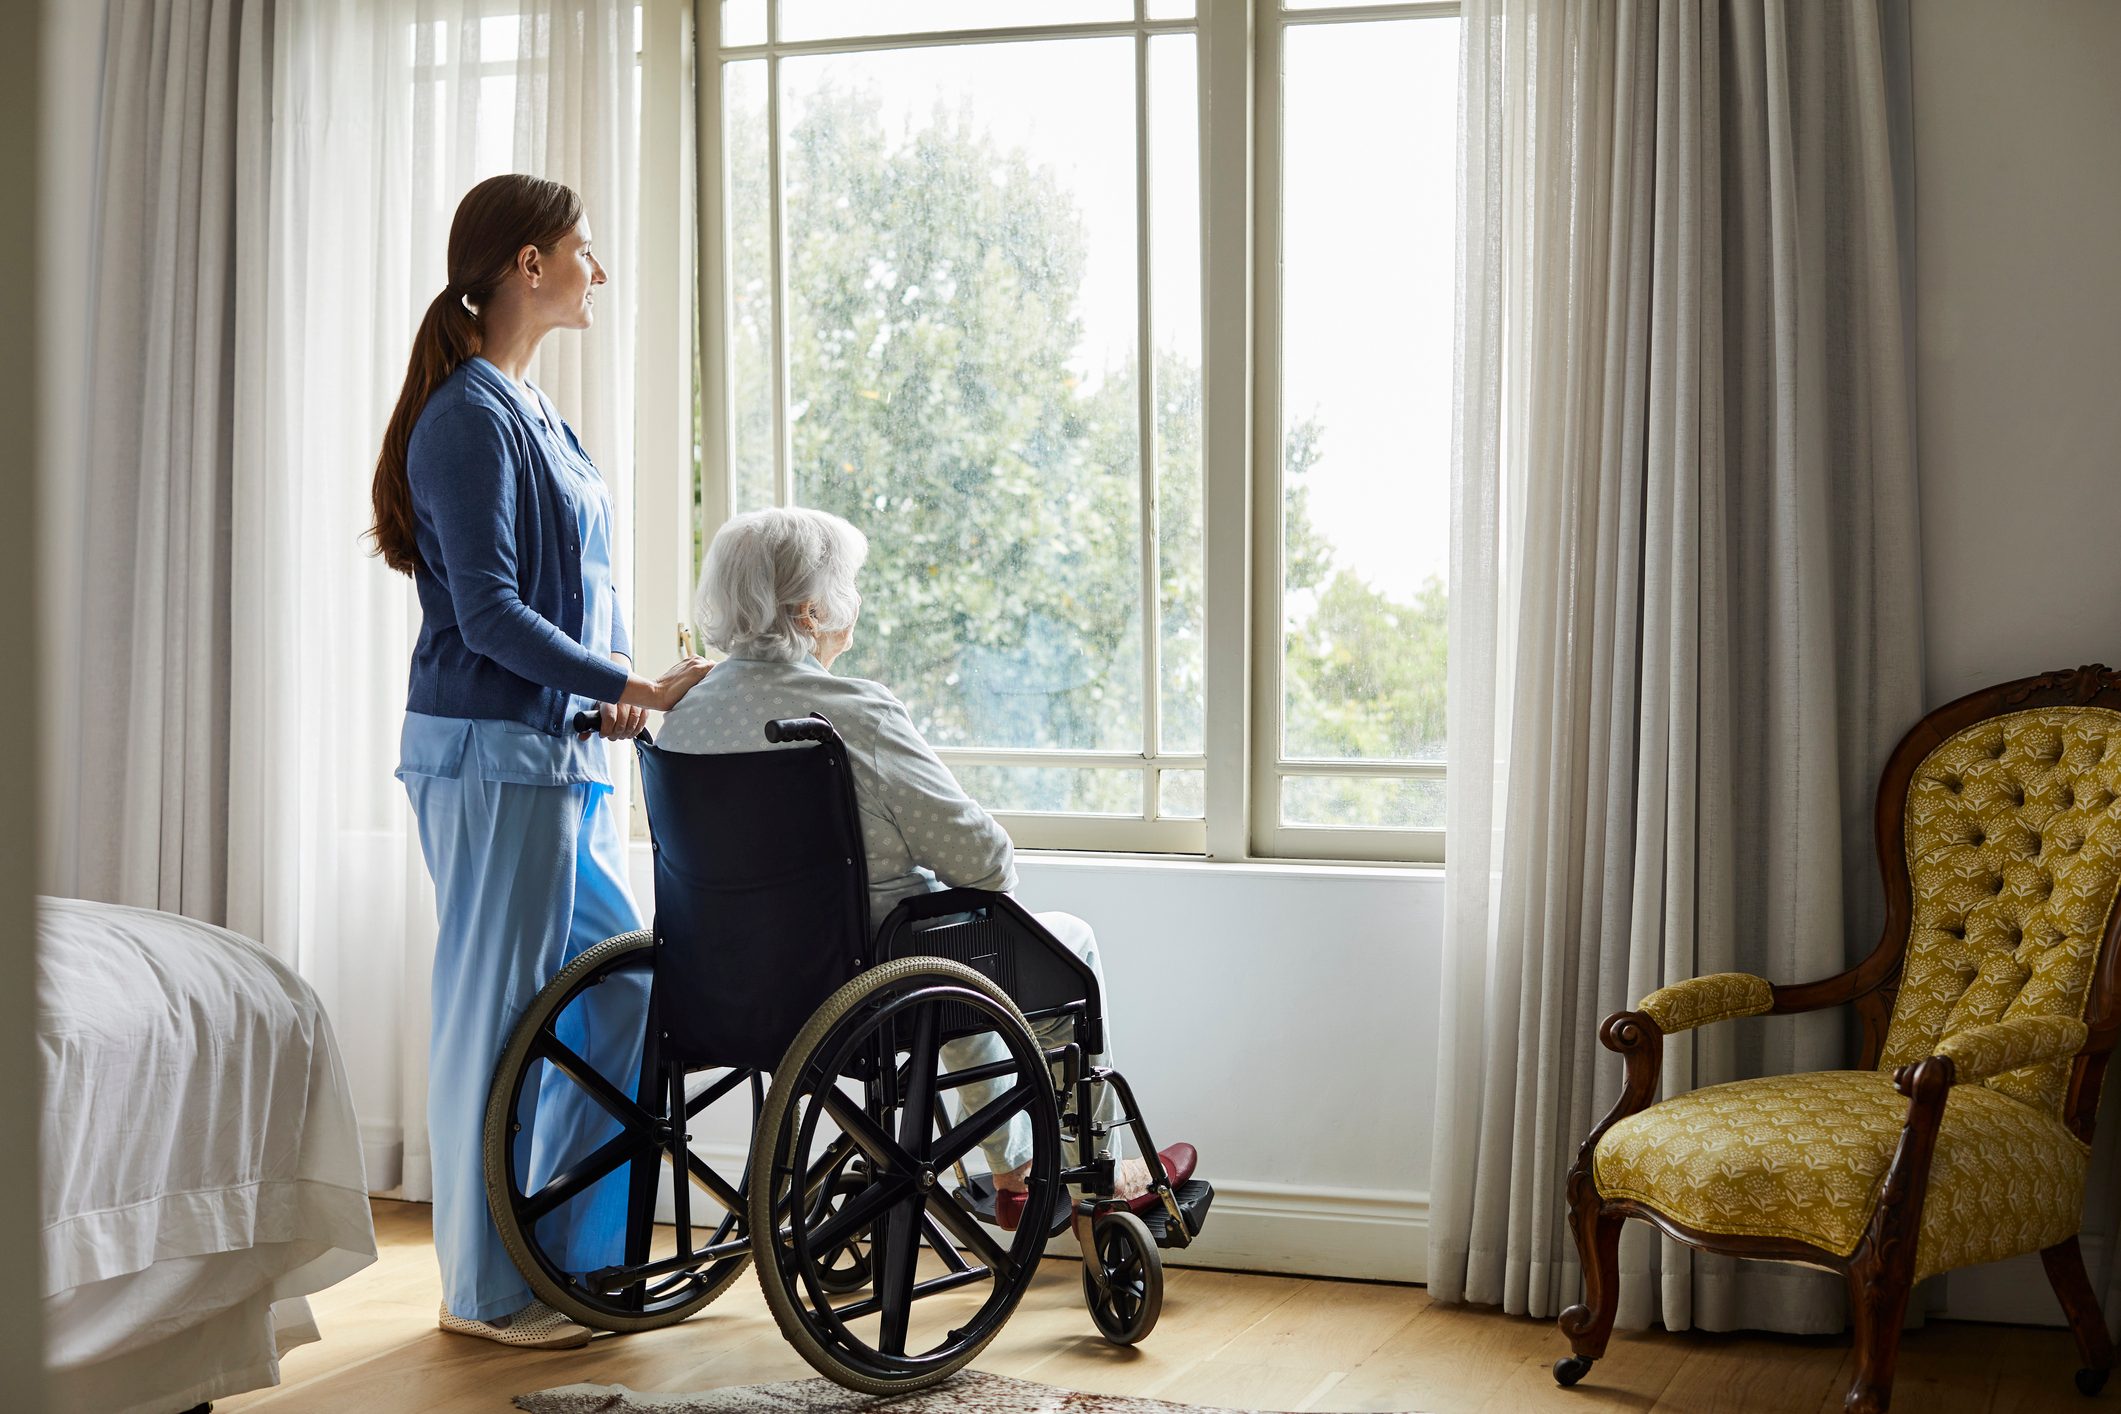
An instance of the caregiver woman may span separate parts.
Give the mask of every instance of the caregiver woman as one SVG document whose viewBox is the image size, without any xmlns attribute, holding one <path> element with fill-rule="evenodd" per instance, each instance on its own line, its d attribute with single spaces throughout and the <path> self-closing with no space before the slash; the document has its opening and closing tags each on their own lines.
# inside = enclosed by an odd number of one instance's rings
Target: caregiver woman
<svg viewBox="0 0 2121 1414">
<path fill-rule="evenodd" d="M 388 566 L 414 577 L 423 618 L 412 661 L 398 775 L 410 797 L 438 901 L 439 931 L 433 968 L 429 1114 L 436 1247 L 443 1283 L 442 1329 L 536 1349 L 581 1345 L 591 1332 L 532 1299 L 488 1216 L 480 1139 L 489 1082 L 508 1031 L 541 986 L 588 945 L 641 926 L 629 889 L 604 740 L 636 736 L 648 710 L 668 711 L 708 669 L 703 659 L 685 659 L 654 681 L 631 672 L 629 643 L 612 585 L 612 507 L 605 484 L 575 435 L 525 373 L 547 333 L 590 326 L 595 288 L 605 282 L 577 194 L 557 182 L 510 174 L 479 183 L 460 202 L 447 245 L 448 284 L 426 311 L 375 473 L 373 541 Z M 610 1122 L 578 1086 L 555 1086 L 525 1123 L 532 1186 L 609 1134 Z M 619 1172 L 548 1217 L 574 1271 L 620 1261 L 626 1192 Z M 605 1076 L 631 1077 L 637 1068 L 646 992 L 601 988 L 578 1047 Z M 600 733 L 575 735 L 568 725 L 585 708 L 598 712 Z"/>
</svg>

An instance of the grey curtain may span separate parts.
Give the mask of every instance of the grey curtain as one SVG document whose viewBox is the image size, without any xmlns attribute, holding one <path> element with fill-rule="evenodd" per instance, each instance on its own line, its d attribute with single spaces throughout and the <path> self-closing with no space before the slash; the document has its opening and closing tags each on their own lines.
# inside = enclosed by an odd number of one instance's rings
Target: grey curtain
<svg viewBox="0 0 2121 1414">
<path fill-rule="evenodd" d="M 1598 1022 L 1666 981 L 1728 969 L 1794 982 L 1835 972 L 1873 945 L 1883 914 L 1871 844 L 1870 807 L 1885 754 L 1921 711 L 1920 592 L 1900 192 L 1887 42 L 1905 31 L 1892 4 L 1789 5 L 1767 0 L 1468 0 L 1462 65 L 1460 335 L 1451 610 L 1448 904 L 1431 1222 L 1431 1293 L 1547 1317 L 1577 1297 L 1581 1275 L 1565 1222 L 1564 1177 L 1581 1140 L 1618 1091 L 1619 1063 L 1595 1043 Z M 1622 1323 L 1818 1331 L 1840 1327 L 1839 1283 L 1811 1272 L 1695 1256 L 1643 1229 L 1622 1243 Z M 1667 1046 L 1667 1092 L 1748 1075 L 1846 1064 L 1848 1029 L 1833 1015 L 1711 1027 Z"/>
<path fill-rule="evenodd" d="M 106 13 L 87 323 L 84 462 L 50 477 L 51 494 L 69 503 L 55 519 L 72 533 L 54 548 L 53 703 L 48 762 L 53 775 L 47 890 L 168 910 L 218 922 L 226 916 L 231 643 L 231 463 L 237 428 L 236 330 L 257 300 L 263 205 L 238 191 L 254 174 L 269 111 L 270 0 L 113 0 Z"/>
</svg>

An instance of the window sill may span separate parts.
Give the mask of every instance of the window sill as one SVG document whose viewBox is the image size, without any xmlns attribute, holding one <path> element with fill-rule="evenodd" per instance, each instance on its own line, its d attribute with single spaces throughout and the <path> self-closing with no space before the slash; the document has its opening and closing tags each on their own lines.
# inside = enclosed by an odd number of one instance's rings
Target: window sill
<svg viewBox="0 0 2121 1414">
<path fill-rule="evenodd" d="M 1375 880 L 1380 878 L 1443 879 L 1445 867 L 1441 864 L 1385 863 L 1267 859 L 1213 859 L 1202 857 L 1109 852 L 1020 849 L 1015 854 L 1020 863 L 1067 869 L 1234 875 L 1274 878 L 1346 878 Z"/>
</svg>

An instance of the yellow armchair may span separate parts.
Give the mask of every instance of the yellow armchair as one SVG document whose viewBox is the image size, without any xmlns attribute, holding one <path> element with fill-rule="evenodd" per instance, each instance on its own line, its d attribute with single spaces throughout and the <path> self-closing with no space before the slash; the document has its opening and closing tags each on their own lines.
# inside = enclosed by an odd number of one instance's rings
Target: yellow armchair
<svg viewBox="0 0 2121 1414">
<path fill-rule="evenodd" d="M 2012 682 L 1959 699 L 1922 719 L 1895 750 L 1881 781 L 1875 822 L 1889 915 L 1877 949 L 1845 974 L 1793 986 L 1730 972 L 1667 985 L 1602 1024 L 1599 1039 L 1625 1061 L 1621 1098 L 1584 1140 L 1567 1182 L 1571 1223 L 1584 1270 L 1585 1299 L 1559 1317 L 1572 1351 L 1553 1368 L 1558 1383 L 1573 1386 L 1605 1352 L 1617 1307 L 1618 1233 L 1632 1217 L 1700 1250 L 1837 1269 L 1848 1281 L 1857 1365 L 1844 1408 L 1869 1414 L 1888 1408 L 1902 1322 L 1913 1282 L 1939 1271 L 2039 1251 L 2084 1360 L 2076 1381 L 2086 1394 L 2102 1387 L 2116 1358 L 2078 1247 L 2085 1178 L 2101 1079 L 2121 1026 L 2121 672 L 2094 666 Z M 1859 1069 L 1735 1081 L 1657 1101 L 1664 1038 L 1722 1020 L 1854 1005 L 1864 1035 Z"/>
</svg>

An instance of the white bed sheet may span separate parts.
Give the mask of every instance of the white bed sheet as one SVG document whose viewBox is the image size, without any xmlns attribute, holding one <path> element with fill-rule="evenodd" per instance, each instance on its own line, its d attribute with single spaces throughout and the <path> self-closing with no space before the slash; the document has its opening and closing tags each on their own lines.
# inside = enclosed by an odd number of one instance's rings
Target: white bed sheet
<svg viewBox="0 0 2121 1414">
<path fill-rule="evenodd" d="M 356 1120 L 335 1039 L 316 996 L 297 974 L 237 934 L 163 912 L 45 898 L 39 902 L 39 1033 L 43 1064 L 42 1217 L 47 1353 L 57 1409 L 113 1414 L 173 1414 L 202 1401 L 277 1382 L 279 1354 L 318 1335 L 303 1298 L 370 1264 L 376 1254 Z"/>
</svg>

